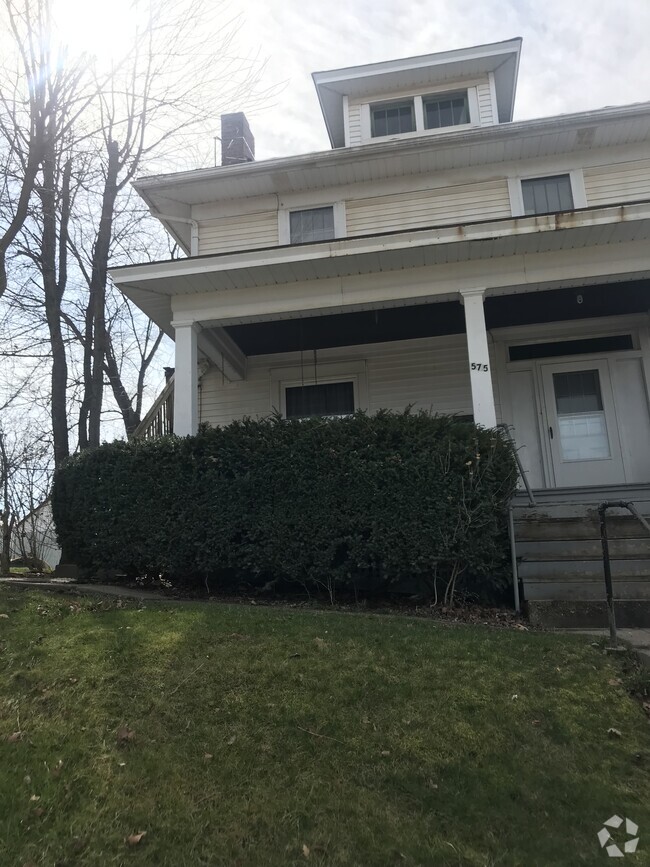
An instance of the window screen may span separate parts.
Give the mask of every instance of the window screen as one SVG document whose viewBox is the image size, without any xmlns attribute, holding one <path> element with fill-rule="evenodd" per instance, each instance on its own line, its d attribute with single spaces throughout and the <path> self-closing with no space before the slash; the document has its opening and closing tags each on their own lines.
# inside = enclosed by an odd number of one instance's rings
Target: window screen
<svg viewBox="0 0 650 867">
<path fill-rule="evenodd" d="M 285 388 L 286 406 L 286 418 L 305 418 L 315 416 L 335 416 L 348 415 L 354 413 L 354 387 L 353 382 L 338 382 L 304 386 L 289 387 Z"/>
<path fill-rule="evenodd" d="M 525 215 L 549 213 L 572 210 L 574 206 L 571 188 L 570 177 L 568 174 L 550 177 L 522 180 L 521 184 Z"/>
<path fill-rule="evenodd" d="M 425 128 L 432 129 L 470 123 L 467 93 L 456 93 L 423 99 Z"/>
<path fill-rule="evenodd" d="M 290 243 L 301 243 L 333 239 L 335 237 L 333 207 L 326 207 L 290 212 Z"/>
<path fill-rule="evenodd" d="M 411 132 L 415 130 L 413 101 L 406 102 L 371 106 L 372 136 L 376 137 Z"/>
</svg>

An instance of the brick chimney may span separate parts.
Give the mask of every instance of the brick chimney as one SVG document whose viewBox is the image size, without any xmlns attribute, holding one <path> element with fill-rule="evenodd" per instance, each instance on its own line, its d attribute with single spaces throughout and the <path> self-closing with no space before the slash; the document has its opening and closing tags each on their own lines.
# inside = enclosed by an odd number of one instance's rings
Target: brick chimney
<svg viewBox="0 0 650 867">
<path fill-rule="evenodd" d="M 244 112 L 236 112 L 221 115 L 221 136 L 222 166 L 239 164 L 254 161 L 254 138 L 251 132 Z"/>
</svg>

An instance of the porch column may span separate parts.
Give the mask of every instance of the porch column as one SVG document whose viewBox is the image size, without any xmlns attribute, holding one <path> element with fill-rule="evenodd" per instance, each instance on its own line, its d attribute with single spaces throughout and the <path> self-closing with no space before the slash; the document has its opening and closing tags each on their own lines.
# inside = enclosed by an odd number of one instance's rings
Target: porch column
<svg viewBox="0 0 650 867">
<path fill-rule="evenodd" d="M 181 436 L 193 435 L 197 433 L 198 427 L 198 363 L 197 340 L 198 328 L 197 323 L 190 321 L 173 321 L 172 325 L 175 331 L 174 409 L 173 428 L 175 434 Z"/>
<path fill-rule="evenodd" d="M 473 410 L 475 423 L 485 428 L 495 428 L 497 423 L 489 355 L 483 303 L 485 289 L 470 289 L 460 290 L 461 302 L 464 306 Z"/>
</svg>

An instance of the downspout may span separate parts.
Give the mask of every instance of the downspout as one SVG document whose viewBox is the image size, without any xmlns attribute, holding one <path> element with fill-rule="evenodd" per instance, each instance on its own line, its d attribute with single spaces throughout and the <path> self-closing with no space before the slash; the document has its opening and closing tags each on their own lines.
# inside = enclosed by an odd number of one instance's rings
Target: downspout
<svg viewBox="0 0 650 867">
<path fill-rule="evenodd" d="M 190 250 L 190 256 L 194 257 L 199 255 L 199 226 L 197 221 L 193 219 L 175 215 L 169 215 L 157 213 L 150 211 L 151 215 L 157 219 L 172 222 L 179 222 L 191 225 Z"/>
</svg>

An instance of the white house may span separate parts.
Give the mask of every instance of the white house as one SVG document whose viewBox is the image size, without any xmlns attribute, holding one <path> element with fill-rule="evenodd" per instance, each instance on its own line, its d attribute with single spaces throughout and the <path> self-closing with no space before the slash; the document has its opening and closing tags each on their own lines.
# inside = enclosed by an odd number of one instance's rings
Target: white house
<svg viewBox="0 0 650 867">
<path fill-rule="evenodd" d="M 254 140 L 241 113 L 222 117 L 223 166 L 145 178 L 135 183 L 140 196 L 187 253 L 187 258 L 113 269 L 112 276 L 120 289 L 175 340 L 175 378 L 144 423 L 152 432 L 170 430 L 173 387 L 173 431 L 191 435 L 201 421 L 220 426 L 243 416 L 329 414 L 410 406 L 469 416 L 486 428 L 507 423 L 515 438 L 528 481 L 533 489 L 596 501 L 608 497 L 649 498 L 643 485 L 650 483 L 650 102 L 525 121 L 512 120 L 522 40 L 499 43 L 313 74 L 332 149 L 325 152 L 254 162 Z M 550 598 L 543 578 L 531 577 L 529 598 Z M 601 578 L 594 572 L 591 598 L 601 598 Z"/>
</svg>

